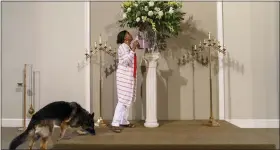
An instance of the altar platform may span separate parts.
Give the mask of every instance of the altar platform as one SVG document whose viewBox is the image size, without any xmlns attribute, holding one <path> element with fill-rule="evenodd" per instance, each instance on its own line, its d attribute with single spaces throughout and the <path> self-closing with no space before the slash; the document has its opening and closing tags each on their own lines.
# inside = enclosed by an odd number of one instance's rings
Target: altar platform
<svg viewBox="0 0 280 150">
<path fill-rule="evenodd" d="M 207 121 L 162 121 L 160 127 L 156 128 L 145 128 L 142 122 L 137 123 L 137 128 L 124 129 L 122 133 L 115 133 L 106 128 L 96 128 L 97 136 L 92 136 L 88 135 L 82 136 L 76 136 L 69 140 L 64 140 L 54 144 L 52 149 L 107 149 L 105 150 L 114 149 L 127 149 L 131 150 L 136 149 L 138 150 L 143 149 L 163 149 L 161 150 L 170 149 L 198 149 L 202 150 L 211 149 L 276 149 L 277 144 L 276 144 L 279 139 L 279 133 L 273 133 L 278 131 L 278 129 L 270 130 L 272 129 L 243 129 L 235 126 L 225 121 L 218 121 L 222 125 L 219 127 L 210 127 L 201 125 Z"/>
</svg>

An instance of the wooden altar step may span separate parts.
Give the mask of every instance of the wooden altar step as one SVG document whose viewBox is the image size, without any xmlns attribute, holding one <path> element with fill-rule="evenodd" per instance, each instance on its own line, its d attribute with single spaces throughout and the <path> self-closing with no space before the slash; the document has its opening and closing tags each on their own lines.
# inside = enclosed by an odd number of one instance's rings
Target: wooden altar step
<svg viewBox="0 0 280 150">
<path fill-rule="evenodd" d="M 156 149 L 169 150 L 180 149 L 197 149 L 201 150 L 214 149 L 228 149 L 226 150 L 235 149 L 276 149 L 275 144 L 268 140 L 266 137 L 256 133 L 251 129 L 242 129 L 224 121 L 220 121 L 221 127 L 209 127 L 201 125 L 206 121 L 167 121 L 165 122 L 161 122 L 161 126 L 157 128 L 147 128 L 143 127 L 143 123 L 138 123 L 136 128 L 130 129 L 126 129 L 121 133 L 114 133 L 106 128 L 96 128 L 97 134 L 96 136 L 78 136 L 68 140 L 64 140 L 54 144 L 53 149 L 101 149 L 112 150 L 119 149 L 140 150 L 147 149 L 151 150 Z"/>
<path fill-rule="evenodd" d="M 64 149 L 89 150 L 102 150 L 100 149 L 107 150 L 114 150 L 118 149 L 123 150 L 153 150 L 157 149 L 164 150 L 186 150 L 184 149 L 191 150 L 276 150 L 275 146 L 270 144 L 228 144 L 224 145 L 220 144 L 212 144 L 200 145 L 202 144 L 192 145 L 188 144 L 182 145 L 175 145 L 177 144 L 171 145 L 152 145 L 130 144 L 123 145 L 118 144 L 100 145 L 85 144 L 81 145 L 65 145 L 61 144 L 53 148 L 54 149 Z"/>
</svg>

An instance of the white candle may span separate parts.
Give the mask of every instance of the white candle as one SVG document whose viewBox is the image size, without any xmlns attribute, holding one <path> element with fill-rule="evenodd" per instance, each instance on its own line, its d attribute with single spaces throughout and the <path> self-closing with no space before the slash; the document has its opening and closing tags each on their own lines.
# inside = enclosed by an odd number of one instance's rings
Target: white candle
<svg viewBox="0 0 280 150">
<path fill-rule="evenodd" d="M 196 45 L 194 45 L 194 49 L 196 50 Z"/>
<path fill-rule="evenodd" d="M 203 45 L 202 44 L 202 42 L 200 40 L 199 46 Z"/>
<path fill-rule="evenodd" d="M 95 46 L 96 49 L 97 45 L 97 43 L 96 41 L 94 46 Z"/>
<path fill-rule="evenodd" d="M 111 50 L 111 46 L 109 46 L 109 50 Z"/>
<path fill-rule="evenodd" d="M 211 33 L 209 31 L 208 36 L 208 38 L 211 39 L 211 34 L 210 36 Z"/>
<path fill-rule="evenodd" d="M 87 48 L 85 51 L 86 55 L 87 54 L 89 53 Z"/>
<path fill-rule="evenodd" d="M 107 42 L 105 42 L 105 48 L 107 46 Z"/>
<path fill-rule="evenodd" d="M 102 42 L 101 35 L 100 33 L 99 40 L 100 45 Z"/>
</svg>

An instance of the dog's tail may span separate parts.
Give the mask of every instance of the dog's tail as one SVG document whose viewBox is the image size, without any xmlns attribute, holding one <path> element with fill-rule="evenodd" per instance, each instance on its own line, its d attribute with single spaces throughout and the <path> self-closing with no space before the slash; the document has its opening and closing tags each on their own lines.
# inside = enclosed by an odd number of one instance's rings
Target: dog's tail
<svg viewBox="0 0 280 150">
<path fill-rule="evenodd" d="M 26 141 L 27 141 L 30 131 L 35 129 L 35 127 L 37 123 L 37 121 L 33 118 L 32 118 L 26 130 L 21 134 L 13 139 L 9 146 L 9 150 L 14 150 L 20 145 Z"/>
</svg>

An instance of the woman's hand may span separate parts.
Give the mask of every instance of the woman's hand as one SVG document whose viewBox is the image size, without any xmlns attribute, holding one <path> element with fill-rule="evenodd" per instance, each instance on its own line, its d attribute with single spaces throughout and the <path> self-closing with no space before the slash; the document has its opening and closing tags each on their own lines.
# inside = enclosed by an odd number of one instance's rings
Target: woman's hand
<svg viewBox="0 0 280 150">
<path fill-rule="evenodd" d="M 137 39 L 136 41 L 133 42 L 132 47 L 132 51 L 136 52 L 135 51 L 138 46 L 139 48 L 139 43 Z"/>
</svg>

